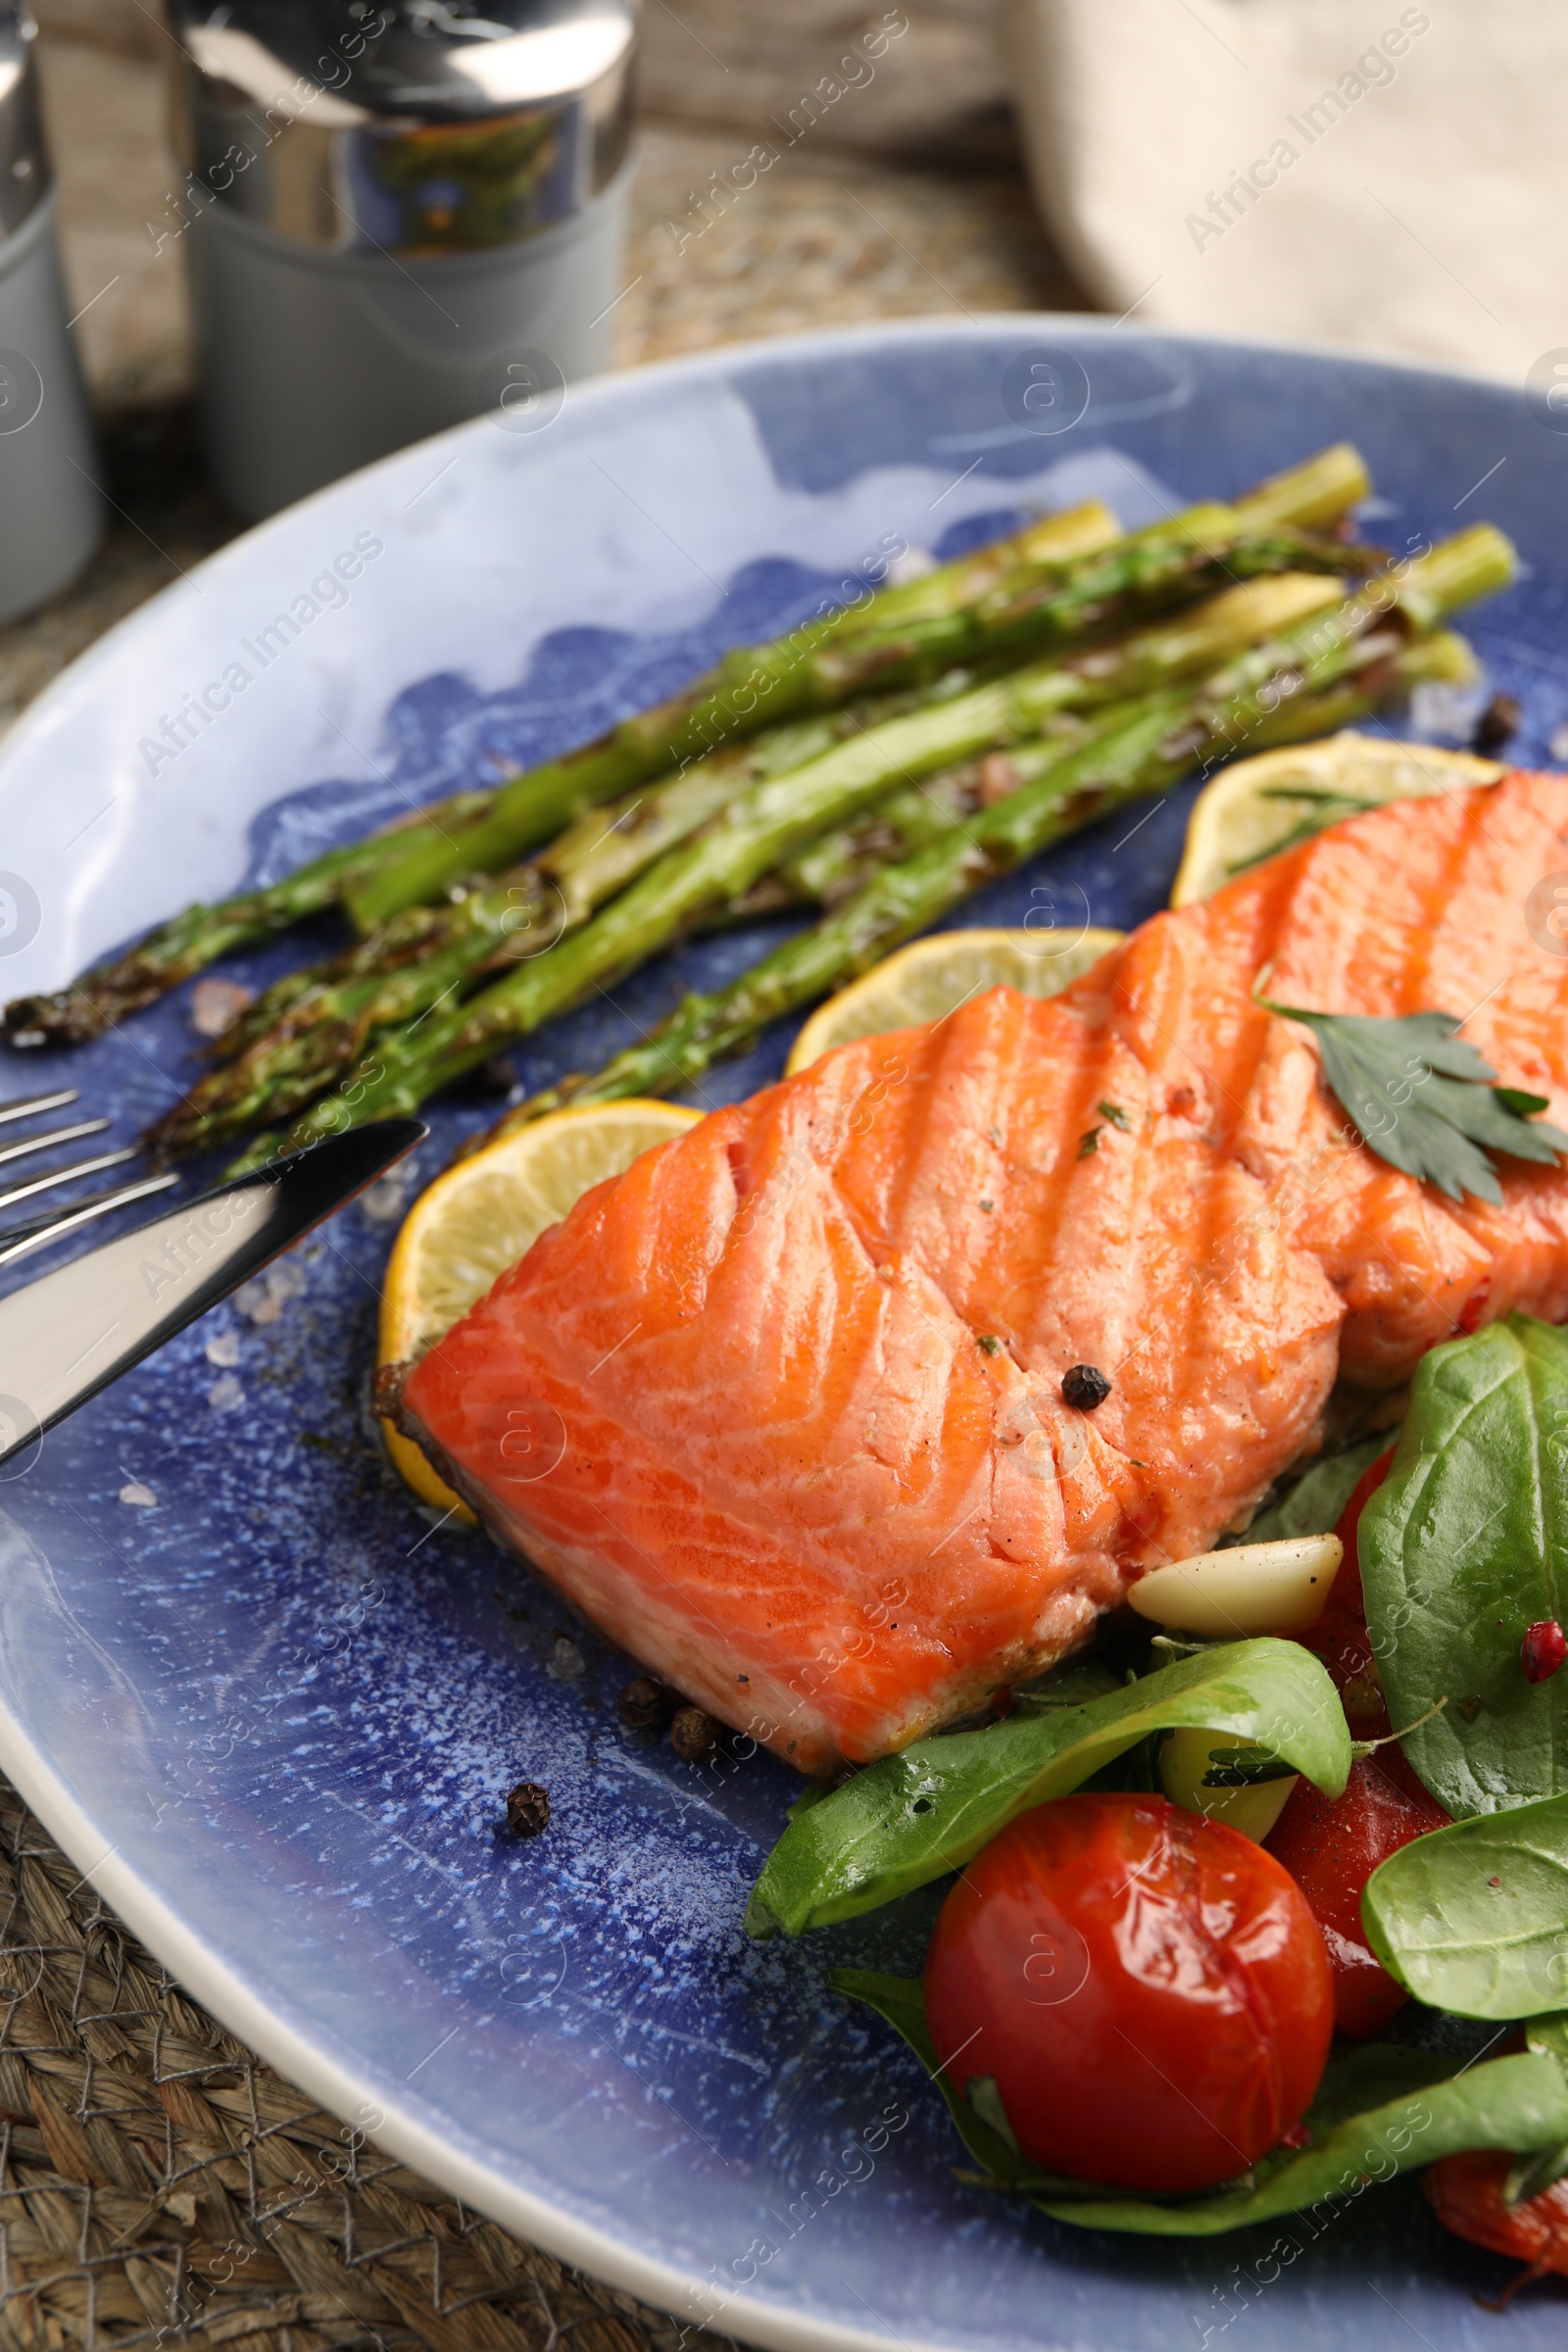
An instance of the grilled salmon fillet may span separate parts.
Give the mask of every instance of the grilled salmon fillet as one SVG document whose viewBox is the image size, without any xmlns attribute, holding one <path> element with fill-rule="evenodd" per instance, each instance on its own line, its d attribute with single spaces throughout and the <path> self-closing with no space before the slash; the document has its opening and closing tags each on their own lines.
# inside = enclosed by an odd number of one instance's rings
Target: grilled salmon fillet
<svg viewBox="0 0 1568 2352">
<path fill-rule="evenodd" d="M 1513 1309 L 1568 1320 L 1568 1171 L 1504 1161 L 1502 1206 L 1450 1202 L 1356 1145 L 1324 1083 L 1310 1034 L 1254 1002 L 1259 974 L 1276 1001 L 1339 1012 L 1451 1011 L 1506 1082 L 1550 1098 L 1549 1119 L 1568 1119 L 1568 958 L 1525 918 L 1531 889 L 1568 862 L 1568 777 L 1516 773 L 1495 784 L 1346 821 L 1200 904 L 1153 918 L 1058 999 L 1037 1003 L 1000 986 L 934 1025 L 840 1047 L 802 1074 L 710 1117 L 587 1195 L 403 1381 L 400 1420 L 503 1542 L 522 1552 L 615 1642 L 725 1722 L 816 1775 L 890 1751 L 1061 1657 L 1141 1573 L 1245 1525 L 1278 1473 L 1318 1446 L 1335 1381 L 1395 1387 L 1432 1344 Z M 1064 1403 L 1062 1375 L 1080 1363 L 1103 1370 L 1111 1393 L 1093 1413 Z"/>
</svg>

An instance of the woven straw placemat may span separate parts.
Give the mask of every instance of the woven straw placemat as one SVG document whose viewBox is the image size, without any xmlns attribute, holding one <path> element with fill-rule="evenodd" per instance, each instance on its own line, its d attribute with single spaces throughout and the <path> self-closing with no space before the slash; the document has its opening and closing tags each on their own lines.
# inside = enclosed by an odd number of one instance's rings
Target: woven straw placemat
<svg viewBox="0 0 1568 2352">
<path fill-rule="evenodd" d="M 382 2154 L 266 2067 L 192 2001 L 111 1913 L 7 1784 L 0 1780 L 0 2352 L 132 2352 L 133 2347 L 228 2347 L 230 2352 L 327 2352 L 327 2347 L 429 2345 L 446 2352 L 715 2352 L 729 2341 L 680 2327 L 520 2242 Z"/>
</svg>

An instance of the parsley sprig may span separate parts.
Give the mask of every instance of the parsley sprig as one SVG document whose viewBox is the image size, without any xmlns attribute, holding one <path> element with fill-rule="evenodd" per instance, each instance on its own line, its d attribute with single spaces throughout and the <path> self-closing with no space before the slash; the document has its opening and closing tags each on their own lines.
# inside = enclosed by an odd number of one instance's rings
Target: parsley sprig
<svg viewBox="0 0 1568 2352">
<path fill-rule="evenodd" d="M 1440 1010 L 1387 1018 L 1307 1010 L 1256 998 L 1267 1010 L 1310 1027 L 1318 1041 L 1326 1082 L 1367 1147 L 1389 1164 L 1459 1200 L 1465 1193 L 1497 1205 L 1503 1199 L 1490 1152 L 1554 1165 L 1568 1149 L 1568 1135 L 1537 1119 L 1548 1099 L 1496 1084 L 1497 1074 L 1473 1045 L 1455 1035 L 1460 1020 Z"/>
</svg>

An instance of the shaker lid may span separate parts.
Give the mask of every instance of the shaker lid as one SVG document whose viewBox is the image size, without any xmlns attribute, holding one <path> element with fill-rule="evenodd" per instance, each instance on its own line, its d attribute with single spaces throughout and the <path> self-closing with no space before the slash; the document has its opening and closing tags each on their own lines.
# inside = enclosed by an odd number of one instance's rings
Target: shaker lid
<svg viewBox="0 0 1568 2352">
<path fill-rule="evenodd" d="M 52 180 L 38 104 L 32 51 L 37 25 L 19 0 L 0 0 L 0 237 L 19 229 L 49 191 Z"/>
<path fill-rule="evenodd" d="M 323 125 L 368 127 L 376 122 L 454 123 L 561 101 L 589 91 L 625 65 L 636 38 L 636 0 L 172 0 L 172 24 L 197 70 L 266 109 L 285 105 Z"/>
<path fill-rule="evenodd" d="M 489 249 L 538 236 L 577 215 L 615 179 L 627 153 L 640 0 L 171 0 L 169 17 L 184 61 L 178 96 L 178 142 L 205 196 L 276 236 L 321 248 L 422 257 Z"/>
</svg>

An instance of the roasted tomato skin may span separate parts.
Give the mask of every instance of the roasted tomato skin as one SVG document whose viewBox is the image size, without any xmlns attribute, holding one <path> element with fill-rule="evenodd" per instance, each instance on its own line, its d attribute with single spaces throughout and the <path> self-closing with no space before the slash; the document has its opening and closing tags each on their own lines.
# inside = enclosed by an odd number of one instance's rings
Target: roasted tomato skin
<svg viewBox="0 0 1568 2352">
<path fill-rule="evenodd" d="M 1333 1976 L 1335 2022 L 1349 2037 L 1362 2040 L 1388 2023 L 1408 1997 L 1374 1957 L 1364 1938 L 1359 1898 L 1369 1876 L 1388 1856 L 1426 1832 L 1448 1825 L 1449 1817 L 1409 1775 L 1415 1793 L 1387 1775 L 1374 1758 L 1355 1760 L 1343 1797 L 1331 1801 L 1305 1780 L 1298 1783 L 1264 1844 L 1298 1885 L 1321 1932 Z"/>
<path fill-rule="evenodd" d="M 1344 1556 L 1322 1618 L 1298 1638 L 1320 1657 L 1342 1696 L 1353 1738 L 1376 1739 L 1391 1731 L 1367 1628 L 1358 1555 L 1358 1528 L 1363 1507 L 1389 1475 L 1395 1450 L 1392 1446 L 1366 1469 L 1351 1494 L 1334 1531 L 1344 1546 Z"/>
<path fill-rule="evenodd" d="M 966 1869 L 939 1914 L 925 1972 L 926 2014 L 937 2052 L 960 2092 L 971 2078 L 993 2077 L 1021 2151 L 1047 2170 L 1122 2186 L 1158 2191 L 1199 2190 L 1243 2172 L 1297 2123 L 1315 2093 L 1333 2032 L 1332 1984 L 1322 1941 L 1303 1898 L 1285 1871 L 1246 1837 L 1152 1795 L 1085 1793 L 1055 1801 L 1016 1819 Z"/>
<path fill-rule="evenodd" d="M 1336 2023 L 1349 2037 L 1362 2040 L 1381 2028 L 1403 2006 L 1407 1997 L 1372 1955 L 1361 1929 L 1360 1896 L 1368 1877 L 1389 1855 L 1430 1830 L 1447 1826 L 1449 1817 L 1423 1787 L 1396 1742 L 1355 1763 L 1343 1797 L 1330 1801 L 1306 1781 L 1299 1782 L 1264 1843 L 1300 1885 L 1324 1936 L 1334 1977 Z M 1323 1616 L 1301 1639 L 1321 1657 L 1344 1701 L 1352 1736 L 1367 1740 L 1385 1739 L 1392 1732 L 1366 1624 L 1358 1556 L 1358 1532 L 1362 1509 L 1389 1474 L 1395 1454 L 1392 1446 L 1364 1471 L 1336 1528 L 1346 1551 Z"/>
<path fill-rule="evenodd" d="M 1498 2253 L 1515 2256 L 1529 2265 L 1536 2276 L 1550 2271 L 1568 2275 L 1568 2178 L 1557 2181 L 1540 2195 L 1509 2208 L 1503 2201 L 1503 2190 L 1513 2160 L 1506 2151 L 1473 2151 L 1453 2154 L 1429 2167 L 1424 2178 L 1424 2190 L 1444 2226 L 1455 2234 Z"/>
</svg>

